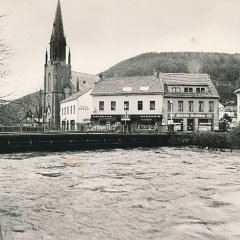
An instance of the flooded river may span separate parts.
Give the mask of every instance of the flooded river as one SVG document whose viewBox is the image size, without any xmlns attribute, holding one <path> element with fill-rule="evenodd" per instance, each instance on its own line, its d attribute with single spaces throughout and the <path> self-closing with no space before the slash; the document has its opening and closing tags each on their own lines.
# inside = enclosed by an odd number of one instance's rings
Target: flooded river
<svg viewBox="0 0 240 240">
<path fill-rule="evenodd" d="M 222 152 L 203 150 L 165 147 L 163 148 L 144 149 L 89 151 L 77 152 L 12 154 L 0 155 L 0 222 L 3 232 L 3 240 L 92 240 L 107 239 L 146 240 L 150 239 L 171 240 L 184 240 L 205 239 L 228 240 L 240 239 L 240 152 Z"/>
</svg>

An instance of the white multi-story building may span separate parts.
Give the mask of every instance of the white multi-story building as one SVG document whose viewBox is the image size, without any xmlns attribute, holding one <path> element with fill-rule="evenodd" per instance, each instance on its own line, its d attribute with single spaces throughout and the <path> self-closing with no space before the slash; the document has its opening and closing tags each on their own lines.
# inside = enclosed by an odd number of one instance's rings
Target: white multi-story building
<svg viewBox="0 0 240 240">
<path fill-rule="evenodd" d="M 139 77 L 116 77 L 103 79 L 95 84 L 92 93 L 92 99 L 94 111 L 92 115 L 92 119 L 95 124 L 103 125 L 105 124 L 125 126 L 129 131 L 135 131 L 140 128 L 152 128 L 156 125 L 161 125 L 162 123 L 163 86 L 161 80 L 156 76 L 141 76 Z"/>
<path fill-rule="evenodd" d="M 218 111 L 219 105 L 219 95 L 210 78 L 208 74 L 198 74 L 176 73 L 160 73 L 160 78 L 164 85 L 164 99 L 163 110 L 164 120 L 167 124 L 172 123 L 178 126 L 178 130 L 187 131 L 211 131 L 219 129 L 219 115 Z"/>
<path fill-rule="evenodd" d="M 92 98 L 91 94 L 92 88 L 87 88 L 87 89 L 77 92 L 61 102 L 61 112 L 60 116 L 61 122 L 61 128 L 64 130 L 81 130 L 85 126 L 83 125 L 89 124 L 92 112 L 93 112 L 92 103 Z"/>
<path fill-rule="evenodd" d="M 235 93 L 237 96 L 237 123 L 240 124 L 240 88 L 236 90 Z"/>
</svg>

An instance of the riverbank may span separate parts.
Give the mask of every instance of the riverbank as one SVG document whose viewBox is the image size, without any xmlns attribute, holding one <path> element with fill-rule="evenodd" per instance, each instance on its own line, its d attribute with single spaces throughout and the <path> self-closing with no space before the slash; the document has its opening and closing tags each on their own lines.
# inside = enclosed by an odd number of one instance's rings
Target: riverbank
<svg viewBox="0 0 240 240">
<path fill-rule="evenodd" d="M 188 133 L 184 133 L 173 135 L 171 135 L 169 142 L 170 147 L 171 146 L 179 146 L 192 147 L 217 149 L 240 149 L 240 130 L 238 129 L 233 130 L 235 131 L 229 132 L 206 132 Z"/>
</svg>

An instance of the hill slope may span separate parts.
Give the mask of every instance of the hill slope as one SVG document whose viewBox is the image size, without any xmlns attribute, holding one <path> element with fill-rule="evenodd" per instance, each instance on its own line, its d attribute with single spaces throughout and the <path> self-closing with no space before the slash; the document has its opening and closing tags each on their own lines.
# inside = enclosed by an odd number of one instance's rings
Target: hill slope
<svg viewBox="0 0 240 240">
<path fill-rule="evenodd" d="M 240 84 L 240 54 L 211 53 L 197 52 L 165 52 L 159 53 L 152 52 L 148 53 L 145 53 L 123 61 L 113 66 L 104 72 L 103 73 L 104 77 L 121 76 L 128 76 L 151 75 L 155 68 L 161 72 L 172 73 L 180 72 L 185 73 L 196 73 L 196 72 L 209 74 L 219 93 L 221 98 L 221 102 L 227 104 L 232 101 L 236 102 L 236 98 L 233 92 Z"/>
</svg>

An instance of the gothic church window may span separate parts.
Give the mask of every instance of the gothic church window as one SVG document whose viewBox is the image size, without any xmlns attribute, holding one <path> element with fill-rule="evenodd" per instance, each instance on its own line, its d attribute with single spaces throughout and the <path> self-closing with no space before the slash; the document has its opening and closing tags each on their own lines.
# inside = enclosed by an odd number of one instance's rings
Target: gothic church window
<svg viewBox="0 0 240 240">
<path fill-rule="evenodd" d="M 51 74 L 49 72 L 48 77 L 48 91 L 51 91 L 51 84 L 52 86 L 51 79 Z"/>
</svg>

